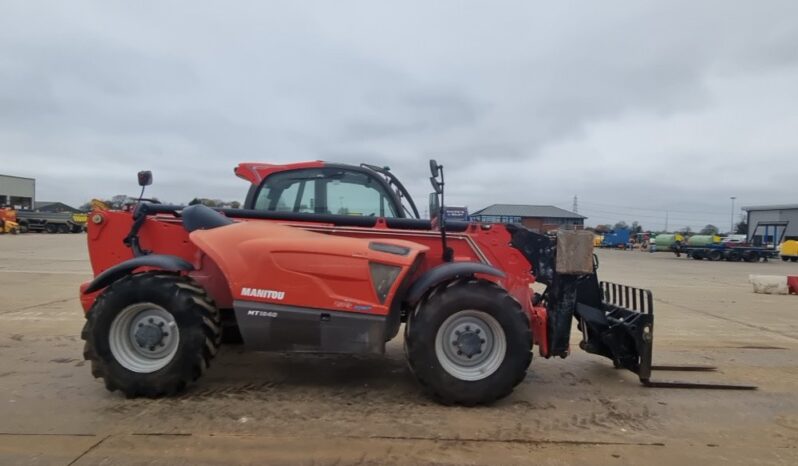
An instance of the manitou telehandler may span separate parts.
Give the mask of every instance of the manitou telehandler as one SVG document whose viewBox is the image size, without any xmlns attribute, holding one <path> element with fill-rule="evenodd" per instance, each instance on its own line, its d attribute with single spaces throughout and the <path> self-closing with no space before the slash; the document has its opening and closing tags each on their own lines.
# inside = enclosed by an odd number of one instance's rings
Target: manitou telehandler
<svg viewBox="0 0 798 466">
<path fill-rule="evenodd" d="M 582 332 L 581 349 L 610 358 L 616 367 L 634 371 L 645 385 L 650 385 L 653 327 L 653 299 L 650 291 L 597 281 L 591 232 L 563 231 L 554 237 L 530 231 L 519 225 L 487 224 L 447 221 L 443 215 L 444 186 L 443 167 L 431 160 L 430 212 L 437 213 L 432 221 L 421 219 L 415 204 L 400 181 L 386 168 L 312 162 L 284 165 L 243 163 L 234 172 L 252 184 L 243 209 L 212 209 L 202 206 L 169 206 L 142 199 L 124 211 L 95 209 L 89 216 L 88 245 L 95 278 L 81 286 L 81 299 L 87 319 L 82 336 L 94 376 L 104 379 L 106 387 L 133 396 L 160 396 L 179 392 L 204 372 L 228 332 L 252 350 L 343 353 L 384 353 L 386 342 L 397 336 L 403 322 L 405 351 L 410 368 L 425 390 L 441 403 L 479 404 L 502 398 L 524 379 L 535 344 L 541 357 L 567 357 L 573 320 Z M 138 173 L 142 191 L 153 180 L 150 171 Z M 546 285 L 545 293 L 537 294 L 530 287 L 535 281 Z"/>
</svg>

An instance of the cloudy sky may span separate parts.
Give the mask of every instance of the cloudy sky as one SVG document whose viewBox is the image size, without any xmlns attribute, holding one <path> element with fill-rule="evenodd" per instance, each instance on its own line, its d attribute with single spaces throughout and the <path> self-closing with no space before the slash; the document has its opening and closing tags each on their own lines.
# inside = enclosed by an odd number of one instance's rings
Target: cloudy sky
<svg viewBox="0 0 798 466">
<path fill-rule="evenodd" d="M 170 1 L 152 2 L 0 1 L 0 173 L 37 177 L 38 199 L 80 204 L 93 197 L 136 193 L 135 172 L 150 168 L 156 176 L 150 195 L 181 203 L 197 196 L 241 200 L 248 186 L 231 173 L 240 161 L 288 162 L 312 159 L 389 165 L 421 203 L 427 198 L 427 158 L 434 157 L 447 168 L 448 203 L 477 209 L 493 203 L 551 204 L 570 209 L 575 194 L 589 224 L 638 220 L 647 228 L 660 229 L 669 210 L 670 227 L 716 225 L 729 228 L 732 195 L 743 205 L 798 202 L 798 1 L 788 1 L 462 2 L 295 2 L 224 2 Z"/>
</svg>

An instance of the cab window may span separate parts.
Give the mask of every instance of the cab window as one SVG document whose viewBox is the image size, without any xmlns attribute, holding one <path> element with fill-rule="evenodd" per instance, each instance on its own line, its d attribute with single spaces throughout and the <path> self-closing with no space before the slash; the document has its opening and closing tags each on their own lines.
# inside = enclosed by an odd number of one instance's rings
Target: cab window
<svg viewBox="0 0 798 466">
<path fill-rule="evenodd" d="M 373 177 L 361 172 L 331 168 L 299 170 L 275 174 L 266 179 L 260 189 L 255 201 L 255 209 L 282 212 L 385 217 L 398 217 L 393 201 L 381 183 Z"/>
</svg>

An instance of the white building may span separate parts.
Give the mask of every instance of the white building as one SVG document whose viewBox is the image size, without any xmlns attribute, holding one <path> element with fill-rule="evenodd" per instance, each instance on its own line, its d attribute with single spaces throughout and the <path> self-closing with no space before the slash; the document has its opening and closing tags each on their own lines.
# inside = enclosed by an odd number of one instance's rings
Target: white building
<svg viewBox="0 0 798 466">
<path fill-rule="evenodd" d="M 747 218 L 748 236 L 749 240 L 753 240 L 756 228 L 759 223 L 772 222 L 787 222 L 784 237 L 786 239 L 798 239 L 798 204 L 786 204 L 782 205 L 746 206 L 741 209 L 747 212 Z"/>
<path fill-rule="evenodd" d="M 35 179 L 8 175 L 4 175 L 0 174 L 0 207 L 9 205 L 19 209 L 32 209 L 35 204 Z"/>
</svg>

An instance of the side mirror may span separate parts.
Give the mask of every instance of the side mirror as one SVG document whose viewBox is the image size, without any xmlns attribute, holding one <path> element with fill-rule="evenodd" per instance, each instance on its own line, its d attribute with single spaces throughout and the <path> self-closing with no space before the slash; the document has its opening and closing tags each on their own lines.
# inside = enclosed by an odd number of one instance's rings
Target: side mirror
<svg viewBox="0 0 798 466">
<path fill-rule="evenodd" d="M 431 176 L 434 178 L 438 177 L 440 173 L 440 166 L 434 159 L 430 159 L 429 163 Z"/>
<path fill-rule="evenodd" d="M 151 185 L 153 180 L 152 173 L 151 171 L 142 171 L 138 172 L 138 182 L 139 186 L 143 186 L 142 187 Z"/>
<path fill-rule="evenodd" d="M 430 219 L 435 219 L 440 213 L 440 205 L 438 195 L 437 193 L 429 193 L 429 213 Z"/>
</svg>

